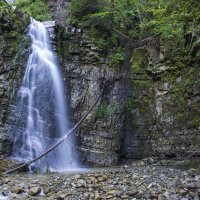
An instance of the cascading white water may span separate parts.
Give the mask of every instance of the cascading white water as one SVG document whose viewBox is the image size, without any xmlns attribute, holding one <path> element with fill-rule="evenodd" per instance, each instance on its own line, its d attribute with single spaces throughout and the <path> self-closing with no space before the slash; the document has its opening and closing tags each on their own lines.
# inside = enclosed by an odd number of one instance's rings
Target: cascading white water
<svg viewBox="0 0 200 200">
<path fill-rule="evenodd" d="M 29 34 L 32 40 L 31 53 L 30 53 L 22 85 L 19 92 L 18 109 L 19 120 L 24 126 L 23 131 L 16 131 L 13 149 L 13 157 L 18 160 L 28 161 L 34 158 L 44 151 L 66 133 L 68 129 L 67 124 L 65 95 L 62 80 L 57 65 L 56 60 L 50 47 L 48 34 L 43 24 L 31 18 L 31 23 L 29 27 Z M 73 149 L 74 143 L 72 136 L 67 142 L 61 145 L 56 150 L 45 157 L 42 161 L 38 161 L 30 166 L 31 171 L 35 168 L 42 170 L 48 169 L 49 170 L 56 171 L 77 168 L 77 164 L 76 155 L 73 155 L 74 151 Z"/>
</svg>

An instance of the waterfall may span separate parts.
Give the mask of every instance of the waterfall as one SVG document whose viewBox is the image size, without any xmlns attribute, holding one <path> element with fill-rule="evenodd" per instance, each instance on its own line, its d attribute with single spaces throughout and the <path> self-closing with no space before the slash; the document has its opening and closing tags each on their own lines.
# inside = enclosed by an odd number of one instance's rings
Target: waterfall
<svg viewBox="0 0 200 200">
<path fill-rule="evenodd" d="M 28 161 L 38 156 L 42 152 L 46 150 L 68 131 L 68 126 L 66 104 L 63 83 L 54 55 L 49 44 L 49 36 L 43 24 L 31 18 L 31 23 L 29 27 L 29 32 L 32 42 L 31 50 L 23 79 L 22 85 L 19 90 L 17 108 L 18 124 L 20 128 L 17 129 L 14 138 L 13 153 L 12 158 L 23 161 Z M 74 149 L 74 140 L 72 135 L 67 142 L 61 145 L 54 151 L 41 160 L 29 166 L 32 171 L 36 169 L 43 170 L 57 171 L 77 168 L 78 166 Z"/>
</svg>

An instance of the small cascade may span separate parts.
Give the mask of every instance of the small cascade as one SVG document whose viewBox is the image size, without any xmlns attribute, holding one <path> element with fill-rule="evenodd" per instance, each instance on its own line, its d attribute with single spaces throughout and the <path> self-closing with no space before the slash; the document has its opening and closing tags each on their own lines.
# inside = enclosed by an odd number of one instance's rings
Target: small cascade
<svg viewBox="0 0 200 200">
<path fill-rule="evenodd" d="M 29 32 L 32 42 L 31 50 L 22 84 L 18 94 L 17 113 L 19 125 L 20 128 L 16 130 L 13 148 L 13 158 L 22 161 L 28 161 L 36 157 L 47 149 L 68 131 L 66 104 L 64 90 L 64 89 L 61 77 L 54 55 L 49 44 L 49 36 L 43 24 L 31 18 L 31 23 L 29 27 Z M 29 166 L 31 171 L 38 169 L 42 171 L 48 170 L 53 171 L 57 171 L 72 170 L 78 167 L 77 161 L 74 149 L 74 140 L 72 135 L 67 142 L 61 145 L 54 151 L 41 160 Z"/>
</svg>

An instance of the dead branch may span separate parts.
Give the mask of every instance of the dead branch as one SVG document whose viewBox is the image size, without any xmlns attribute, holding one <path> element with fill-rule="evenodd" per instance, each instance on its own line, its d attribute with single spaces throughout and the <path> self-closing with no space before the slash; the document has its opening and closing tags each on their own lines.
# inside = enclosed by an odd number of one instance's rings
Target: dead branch
<svg viewBox="0 0 200 200">
<path fill-rule="evenodd" d="M 97 103 L 100 99 L 103 94 L 107 84 L 105 83 L 107 82 L 104 82 L 103 86 L 103 90 L 102 88 L 101 92 L 90 108 L 80 120 L 74 127 L 70 130 L 55 144 L 46 151 L 42 153 L 37 157 L 32 160 L 17 167 L 13 169 L 7 171 L 2 174 L 7 174 L 15 172 L 19 170 L 27 167 L 31 164 L 35 162 L 45 156 L 57 147 L 62 143 L 67 140 L 67 139 L 80 125 L 87 117 L 89 114 L 93 109 Z"/>
</svg>

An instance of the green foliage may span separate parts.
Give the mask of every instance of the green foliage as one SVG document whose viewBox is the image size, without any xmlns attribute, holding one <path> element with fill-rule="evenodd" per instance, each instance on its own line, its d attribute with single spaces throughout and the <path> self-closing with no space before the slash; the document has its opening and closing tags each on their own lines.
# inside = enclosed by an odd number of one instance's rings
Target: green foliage
<svg viewBox="0 0 200 200">
<path fill-rule="evenodd" d="M 124 50 L 120 48 L 119 47 L 115 53 L 115 51 L 111 54 L 109 55 L 110 65 L 112 66 L 116 66 L 121 64 L 125 61 L 125 57 Z"/>
<path fill-rule="evenodd" d="M 0 18 L 2 18 L 2 16 L 8 15 L 8 17 L 14 14 L 15 12 L 13 8 L 4 0 L 3 0 L 1 1 L 0 2 Z"/>
<path fill-rule="evenodd" d="M 144 66 L 147 66 L 147 57 L 146 59 L 147 51 L 144 49 L 138 49 L 134 50 L 132 55 L 131 62 L 132 63 L 131 67 L 133 72 L 136 73 L 140 72 L 144 70 Z"/>
<path fill-rule="evenodd" d="M 92 0 L 94 1 L 88 0 L 72 0 L 70 3 L 70 8 L 69 10 L 70 14 L 70 18 L 69 19 L 70 23 L 74 25 L 78 25 L 80 22 L 84 21 L 86 17 L 90 14 L 94 13 L 98 11 L 98 6 L 97 8 L 98 2 L 98 0 Z"/>
<path fill-rule="evenodd" d="M 31 16 L 37 20 L 43 21 L 47 20 L 51 20 L 51 15 L 49 13 L 49 8 L 47 4 L 44 0 L 33 0 L 35 1 L 29 0 L 16 0 L 14 3 L 15 6 L 18 6 L 16 7 L 22 11 L 20 12 L 26 13 Z"/>
<path fill-rule="evenodd" d="M 124 35 L 132 41 L 136 41 L 151 37 L 159 37 L 162 45 L 168 50 L 168 57 L 172 65 L 175 63 L 180 67 L 184 66 L 200 59 L 200 55 L 199 51 L 200 47 L 200 31 L 199 27 L 200 23 L 200 5 L 198 0 L 150 0 L 102 0 L 100 1 L 96 0 L 92 1 L 88 0 L 72 0 L 70 4 L 70 11 L 69 20 L 72 25 L 84 27 L 88 29 L 89 35 L 96 44 L 107 51 L 111 60 L 111 63 L 120 63 L 123 59 L 122 53 L 117 52 L 130 42 L 129 40 L 123 40 Z M 114 33 L 113 29 L 117 30 L 122 35 Z"/>
<path fill-rule="evenodd" d="M 141 33 L 144 38 L 150 36 L 148 35 L 160 36 L 164 44 L 170 52 L 171 60 L 175 63 L 177 62 L 188 63 L 191 58 L 189 54 L 191 49 L 196 43 L 199 39 L 200 35 L 200 31 L 199 27 L 200 19 L 200 5 L 197 0 L 172 0 L 168 1 L 162 0 L 154 1 L 156 0 L 150 0 L 140 6 L 140 13 L 142 13 L 143 19 L 140 24 Z"/>
<path fill-rule="evenodd" d="M 87 16 L 85 21 L 81 23 L 82 26 L 87 27 L 91 26 L 91 25 L 95 27 L 99 27 L 97 28 L 104 30 L 102 29 L 109 30 L 109 26 L 108 21 L 110 20 L 112 13 L 107 11 L 105 12 L 100 12 L 92 14 L 91 14 Z"/>
<path fill-rule="evenodd" d="M 109 41 L 107 39 L 109 36 L 109 32 L 97 29 L 98 28 L 92 27 L 88 27 L 86 30 L 87 35 L 88 35 L 91 40 L 99 49 L 103 51 L 106 50 L 107 46 L 109 45 Z"/>
<path fill-rule="evenodd" d="M 6 4 L 4 0 L 2 1 L 0 1 L 0 14 L 2 15 L 4 8 Z"/>
<path fill-rule="evenodd" d="M 0 1 L 0 17 L 3 21 L 5 20 L 7 21 L 7 25 L 6 23 L 0 23 L 0 33 L 2 30 L 6 30 L 8 37 L 13 38 L 17 37 L 18 32 L 21 34 L 24 30 L 26 26 L 27 26 L 29 22 L 29 18 L 26 16 L 25 16 L 16 9 L 12 9 L 14 8 L 8 4 L 5 0 L 1 0 L 3 1 Z M 23 18 L 23 22 L 22 24 L 22 20 Z M 14 30 L 16 31 L 13 31 Z"/>
<path fill-rule="evenodd" d="M 113 2 L 109 0 L 100 0 L 102 1 L 97 0 L 93 1 L 87 0 L 77 1 L 79 0 L 72 0 L 70 4 L 70 10 L 69 21 L 72 25 L 81 27 L 86 29 L 87 34 L 94 44 L 106 55 L 110 58 L 110 65 L 118 65 L 123 63 L 125 59 L 125 54 L 123 48 L 124 44 L 119 39 L 113 32 L 112 29 L 114 26 L 121 30 L 121 29 L 126 28 L 124 29 L 129 30 L 132 35 L 134 31 L 130 29 L 131 24 L 132 25 L 131 21 L 125 15 L 130 15 L 131 9 L 127 5 L 127 4 L 120 0 L 120 1 L 113 4 Z M 122 5 L 124 10 L 120 9 Z"/>
<path fill-rule="evenodd" d="M 138 20 L 136 8 L 134 6 L 135 4 L 130 1 L 126 1 L 120 0 L 116 1 L 108 0 L 100 0 L 102 1 L 96 0 L 91 1 L 89 0 L 72 0 L 70 3 L 70 13 L 69 20 L 71 24 L 86 27 L 93 26 L 97 27 L 101 29 L 109 30 L 113 27 L 117 28 L 124 31 L 125 30 L 131 34 L 133 37 L 133 35 L 137 35 L 138 36 L 135 29 L 138 28 L 134 25 L 138 23 Z"/>
</svg>

